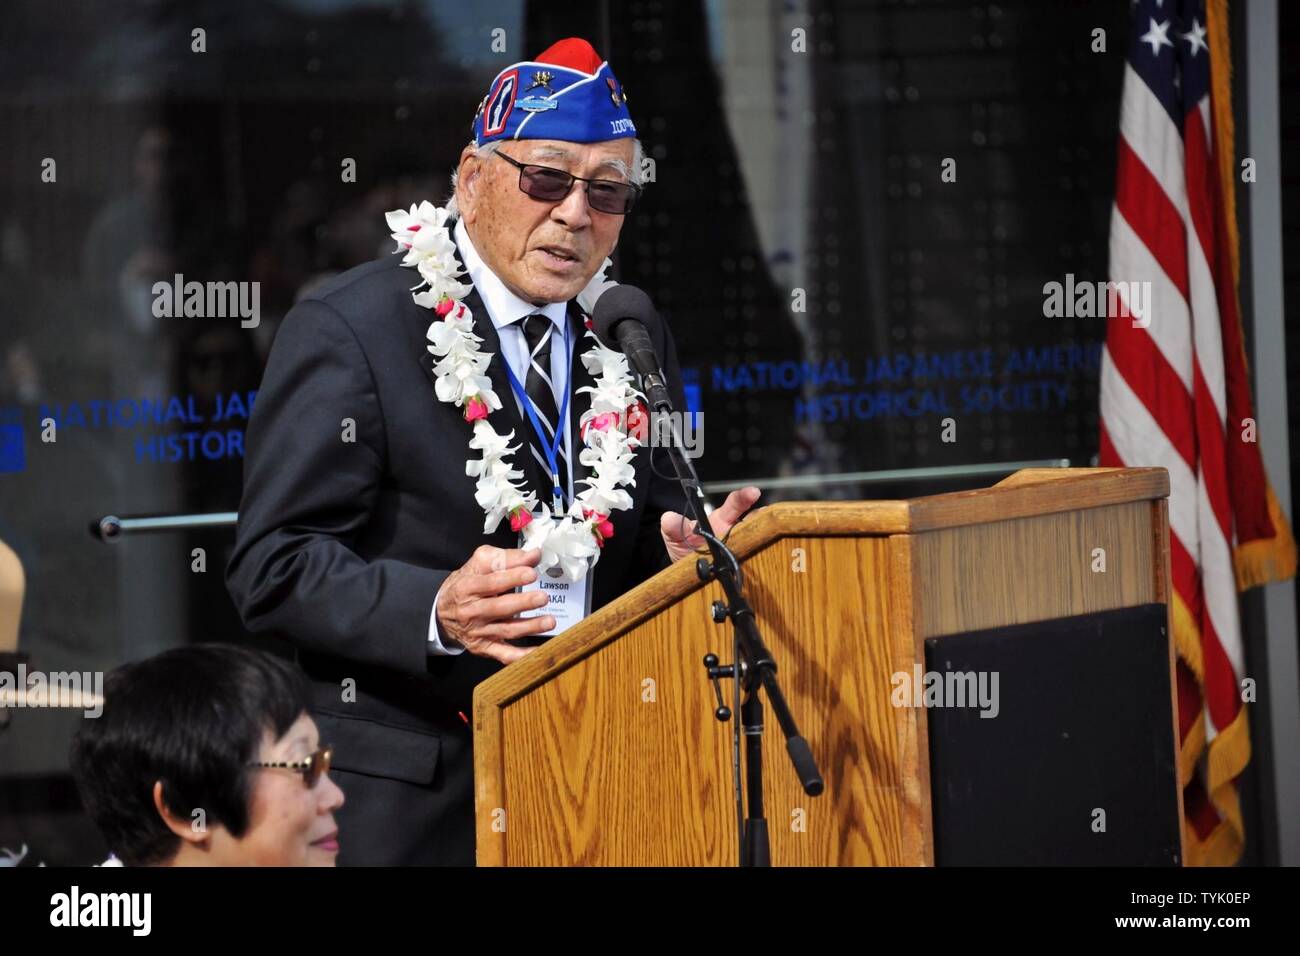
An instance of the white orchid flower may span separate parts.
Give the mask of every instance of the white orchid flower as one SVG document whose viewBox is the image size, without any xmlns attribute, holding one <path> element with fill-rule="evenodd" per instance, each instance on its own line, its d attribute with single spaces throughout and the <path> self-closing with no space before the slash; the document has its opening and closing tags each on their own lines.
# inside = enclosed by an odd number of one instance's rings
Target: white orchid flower
<svg viewBox="0 0 1300 956">
<path fill-rule="evenodd" d="M 394 210 L 385 214 L 386 221 L 392 232 L 392 237 L 398 245 L 398 250 L 407 249 L 402 265 L 413 265 L 427 250 L 440 247 L 439 240 L 444 236 L 449 236 L 446 226 L 447 216 L 446 210 L 435 206 L 426 200 L 417 205 L 413 204 L 409 210 Z"/>
<path fill-rule="evenodd" d="M 630 373 L 627 358 L 621 353 L 608 349 L 598 343 L 594 347 L 583 354 L 582 360 L 586 368 L 593 376 L 611 381 L 620 380 L 630 378 Z"/>
<path fill-rule="evenodd" d="M 609 288 L 618 284 L 607 278 L 606 273 L 612 266 L 611 260 L 607 257 L 598 271 L 576 297 L 581 308 L 588 313 L 592 312 L 599 297 Z"/>
<path fill-rule="evenodd" d="M 509 447 L 509 442 L 513 439 L 515 434 L 513 430 L 503 435 L 497 432 L 487 420 L 480 420 L 474 424 L 473 433 L 469 443 L 470 449 L 482 451 L 485 455 L 494 457 L 513 452 L 518 446 Z"/>
<path fill-rule="evenodd" d="M 577 389 L 578 393 L 591 393 L 591 415 L 584 414 L 584 418 L 597 416 L 606 412 L 614 412 L 620 416 L 620 427 L 622 427 L 621 419 L 628 406 L 635 403 L 635 396 L 621 383 L 604 384 L 599 382 L 594 386 L 584 386 Z"/>
<path fill-rule="evenodd" d="M 598 559 L 600 550 L 585 523 L 568 518 L 558 521 L 550 514 L 549 508 L 543 505 L 543 513 L 528 524 L 523 531 L 523 546 L 525 550 L 540 549 L 539 573 L 544 573 L 557 568 L 561 571 L 560 580 L 573 583 L 581 579 Z"/>
<path fill-rule="evenodd" d="M 523 478 L 523 472 L 512 469 L 508 462 L 497 460 L 484 463 L 484 472 L 476 483 L 475 500 L 485 512 L 484 534 L 492 533 L 509 512 L 519 506 L 531 507 L 530 500 L 536 500 L 530 492 L 526 496 L 513 482 Z"/>
</svg>

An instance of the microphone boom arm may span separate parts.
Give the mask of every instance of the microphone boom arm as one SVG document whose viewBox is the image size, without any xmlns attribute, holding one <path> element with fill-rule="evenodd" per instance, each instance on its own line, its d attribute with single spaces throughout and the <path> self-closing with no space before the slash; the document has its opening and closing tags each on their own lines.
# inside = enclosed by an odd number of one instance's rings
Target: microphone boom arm
<svg viewBox="0 0 1300 956">
<path fill-rule="evenodd" d="M 743 688 L 742 722 L 746 728 L 746 747 L 749 814 L 741 835 L 741 865 L 762 866 L 771 864 L 766 824 L 763 817 L 761 755 L 762 712 L 759 691 L 765 689 L 786 741 L 786 750 L 805 793 L 817 797 L 824 789 L 824 783 L 807 740 L 800 733 L 778 681 L 776 663 L 759 630 L 755 614 L 743 594 L 739 560 L 715 534 L 705 509 L 705 498 L 697 472 L 683 452 L 681 434 L 668 392 L 662 381 L 648 382 L 650 375 L 642 375 L 643 387 L 657 412 L 666 413 L 671 433 L 667 452 L 686 495 L 686 508 L 696 523 L 696 532 L 707 541 L 713 560 L 699 559 L 695 567 L 701 580 L 717 579 L 726 597 L 726 616 L 732 618 L 736 648 L 743 660 L 736 661 L 734 675 Z"/>
</svg>

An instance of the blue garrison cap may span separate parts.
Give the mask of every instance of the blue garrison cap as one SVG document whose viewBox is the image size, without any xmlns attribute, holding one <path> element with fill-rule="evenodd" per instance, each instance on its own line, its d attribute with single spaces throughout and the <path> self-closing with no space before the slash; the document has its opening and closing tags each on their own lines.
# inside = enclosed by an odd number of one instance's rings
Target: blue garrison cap
<svg viewBox="0 0 1300 956">
<path fill-rule="evenodd" d="M 542 139 L 587 143 L 637 136 L 636 129 L 628 112 L 626 95 L 607 62 L 602 61 L 590 43 L 580 38 L 566 38 L 553 45 L 532 61 L 518 62 L 506 68 L 495 77 L 475 116 L 473 128 L 476 145 L 499 140 Z"/>
</svg>

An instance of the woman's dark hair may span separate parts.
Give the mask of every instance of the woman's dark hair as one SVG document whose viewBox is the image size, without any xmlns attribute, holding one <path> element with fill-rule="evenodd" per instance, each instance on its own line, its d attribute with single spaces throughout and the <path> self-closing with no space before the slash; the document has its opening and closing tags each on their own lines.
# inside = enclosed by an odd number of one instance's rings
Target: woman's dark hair
<svg viewBox="0 0 1300 956">
<path fill-rule="evenodd" d="M 105 683 L 103 712 L 98 718 L 85 718 L 74 737 L 70 765 L 84 804 L 114 853 L 127 865 L 143 865 L 168 861 L 179 849 L 180 839 L 165 824 L 153 804 L 154 781 L 162 781 L 163 802 L 177 818 L 188 819 L 201 808 L 207 826 L 222 825 L 236 838 L 247 830 L 252 776 L 247 765 L 256 759 L 264 732 L 269 730 L 277 740 L 309 709 L 305 681 L 293 664 L 258 650 L 227 644 L 200 644 L 174 649 L 145 660 L 124 665 L 109 674 Z"/>
</svg>

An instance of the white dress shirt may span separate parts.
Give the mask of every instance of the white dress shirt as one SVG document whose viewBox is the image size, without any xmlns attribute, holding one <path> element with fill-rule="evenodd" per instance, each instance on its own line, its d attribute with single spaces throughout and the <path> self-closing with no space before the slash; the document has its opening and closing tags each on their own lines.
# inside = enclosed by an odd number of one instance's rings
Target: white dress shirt
<svg viewBox="0 0 1300 956">
<path fill-rule="evenodd" d="M 539 313 L 550 319 L 555 327 L 551 340 L 550 359 L 550 376 L 557 409 L 563 407 L 563 398 L 567 391 L 572 351 L 576 346 L 576 336 L 571 332 L 567 350 L 565 344 L 567 302 L 559 302 L 537 307 L 519 298 L 485 264 L 474 247 L 463 220 L 457 219 L 453 231 L 460 258 L 500 339 L 501 354 L 522 386 L 526 382 L 529 350 L 523 330 L 522 318 Z M 436 618 L 436 611 L 441 589 L 434 599 L 428 632 L 429 654 L 452 655 L 463 653 L 463 648 L 446 647 L 441 641 Z M 515 437 L 520 446 L 516 452 L 516 466 L 527 472 L 527 463 L 522 456 L 530 456 L 531 424 L 512 388 L 511 396 L 519 409 L 527 431 Z M 573 500 L 573 449 L 567 413 L 563 422 L 565 451 L 571 466 L 567 469 L 568 501 Z M 467 443 L 464 453 L 470 455 Z M 504 396 L 498 396 L 504 401 L 511 400 Z"/>
</svg>

